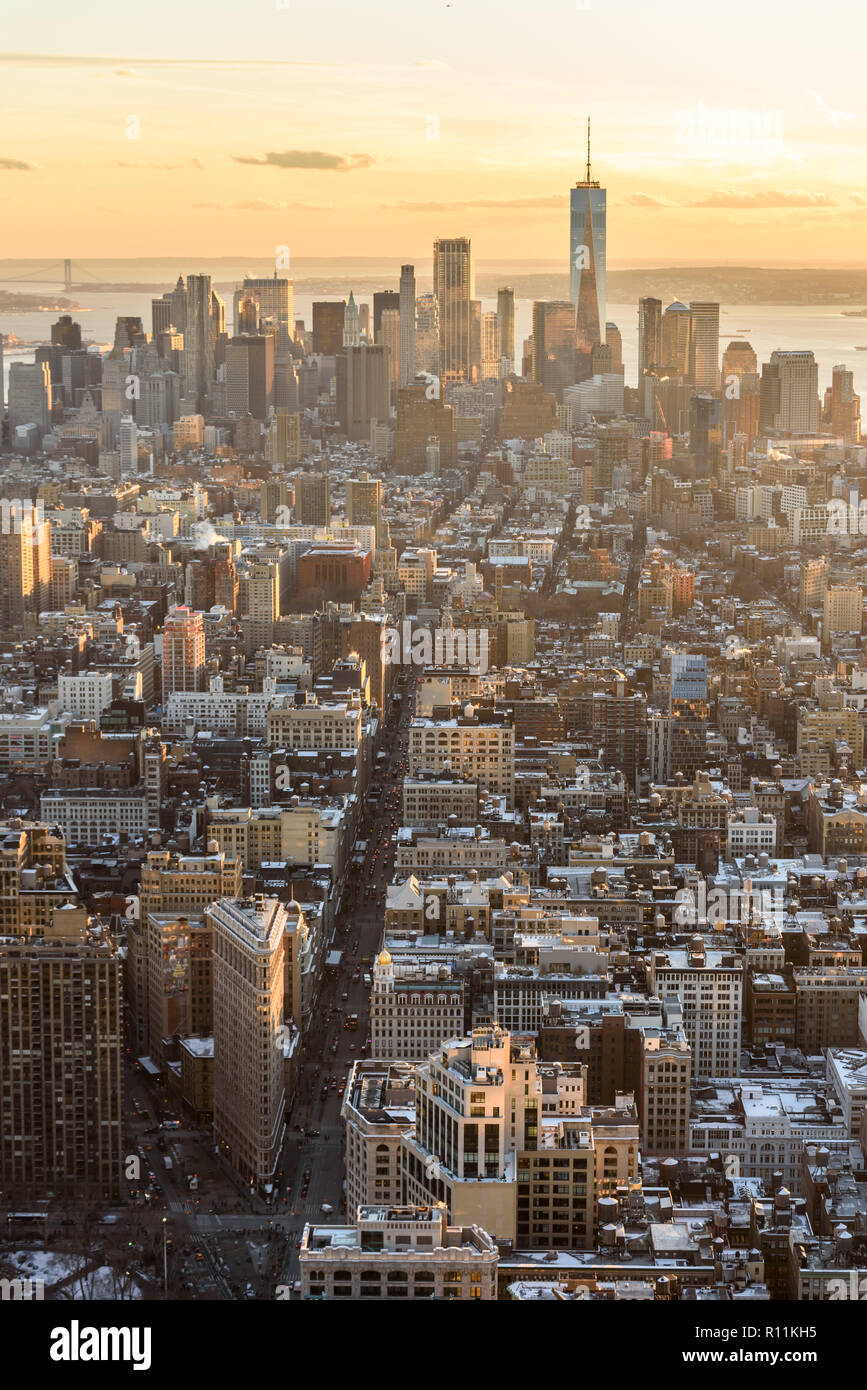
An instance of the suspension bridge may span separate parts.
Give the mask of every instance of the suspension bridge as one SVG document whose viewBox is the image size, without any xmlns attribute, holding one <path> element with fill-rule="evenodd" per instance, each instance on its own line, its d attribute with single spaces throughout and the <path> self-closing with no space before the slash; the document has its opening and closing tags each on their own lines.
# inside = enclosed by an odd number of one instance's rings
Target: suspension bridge
<svg viewBox="0 0 867 1390">
<path fill-rule="evenodd" d="M 71 259 L 56 262 L 34 261 L 20 263 L 20 273 L 16 273 L 18 262 L 0 262 L 0 284 L 63 286 L 64 291 L 70 291 L 75 285 L 88 284 L 95 286 L 104 283 L 103 279 L 76 263 L 73 278 L 73 263 Z"/>
</svg>

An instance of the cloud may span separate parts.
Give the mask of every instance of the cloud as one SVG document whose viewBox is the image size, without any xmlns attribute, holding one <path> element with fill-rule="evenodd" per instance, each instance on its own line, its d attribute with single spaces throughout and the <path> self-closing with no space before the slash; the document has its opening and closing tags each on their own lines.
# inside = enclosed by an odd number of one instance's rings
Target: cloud
<svg viewBox="0 0 867 1390">
<path fill-rule="evenodd" d="M 291 150 L 282 152 L 268 152 L 261 158 L 250 156 L 232 156 L 233 161 L 240 164 L 275 167 L 285 169 L 299 169 L 347 172 L 357 169 L 370 167 L 377 162 L 372 155 L 364 154 L 334 155 L 319 151 L 307 151 Z"/>
<path fill-rule="evenodd" d="M 626 196 L 624 202 L 627 206 L 650 208 L 672 207 L 677 205 L 672 200 L 665 198 L 647 194 L 642 192 L 636 192 Z"/>
<path fill-rule="evenodd" d="M 775 208 L 825 208 L 838 206 L 837 202 L 826 195 L 803 190 L 764 190 L 753 192 L 725 190 L 716 190 L 710 194 L 687 205 L 702 208 L 758 209 Z"/>
<path fill-rule="evenodd" d="M 224 211 L 277 212 L 289 210 L 290 206 L 293 212 L 304 211 L 333 211 L 333 203 L 320 204 L 303 202 L 295 200 L 290 204 L 283 201 L 263 199 L 250 199 L 231 203 L 223 202 L 200 202 L 193 204 L 197 208 L 202 209 Z"/>
<path fill-rule="evenodd" d="M 399 201 L 381 205 L 387 209 L 405 211 L 430 212 L 458 212 L 475 209 L 488 209 L 520 211 L 526 209 L 563 208 L 565 201 L 564 194 L 508 199 L 476 199 L 446 202 L 425 202 Z"/>
<path fill-rule="evenodd" d="M 852 202 L 860 207 L 867 206 L 867 197 L 855 193 L 849 195 Z"/>
<path fill-rule="evenodd" d="M 118 160 L 114 161 L 115 167 L 136 169 L 149 168 L 164 171 L 176 171 L 190 168 L 203 169 L 204 165 L 197 157 L 175 163 L 146 163 L 142 161 L 130 161 Z"/>
<path fill-rule="evenodd" d="M 352 66 L 317 62 L 271 59 L 222 59 L 191 57 L 135 57 L 92 55 L 68 55 L 37 53 L 0 53 L 0 66 L 15 66 L 52 68 L 63 67 L 83 67 L 116 68 L 129 64 L 131 69 L 146 68 L 168 68 L 240 70 L 247 69 Z M 125 69 L 120 75 L 130 75 Z"/>
<path fill-rule="evenodd" d="M 426 69 L 446 71 L 450 65 L 440 60 L 430 59 L 432 60 L 417 60 L 412 63 L 412 67 L 418 69 Z"/>
<path fill-rule="evenodd" d="M 35 166 L 16 159 L 6 158 L 0 158 L 0 169 L 12 171 L 33 171 Z"/>
</svg>

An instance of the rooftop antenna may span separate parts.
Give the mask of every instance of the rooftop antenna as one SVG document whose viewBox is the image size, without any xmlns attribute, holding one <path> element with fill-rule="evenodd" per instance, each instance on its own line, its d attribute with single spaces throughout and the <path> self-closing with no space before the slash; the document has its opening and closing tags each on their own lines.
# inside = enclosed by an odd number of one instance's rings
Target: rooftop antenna
<svg viewBox="0 0 867 1390">
<path fill-rule="evenodd" d="M 592 181 L 590 151 L 590 117 L 588 114 L 587 123 L 587 158 L 585 180 L 588 184 Z"/>
</svg>

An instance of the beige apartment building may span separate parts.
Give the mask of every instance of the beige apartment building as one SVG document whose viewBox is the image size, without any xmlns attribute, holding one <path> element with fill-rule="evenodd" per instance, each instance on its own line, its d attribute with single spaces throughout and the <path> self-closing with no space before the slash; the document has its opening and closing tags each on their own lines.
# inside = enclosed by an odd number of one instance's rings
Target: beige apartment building
<svg viewBox="0 0 867 1390">
<path fill-rule="evenodd" d="M 347 1209 L 354 1210 L 362 1203 L 396 1203 L 402 1200 L 401 1138 L 414 1123 L 415 1103 L 415 1068 L 407 1062 L 361 1059 L 353 1064 L 341 1108 L 341 1116 L 346 1126 L 346 1157 Z"/>
<path fill-rule="evenodd" d="M 451 816 L 456 815 L 458 825 L 476 824 L 479 806 L 479 787 L 477 778 L 459 778 L 443 773 L 438 776 L 407 776 L 402 783 L 403 810 L 402 821 L 403 826 L 429 829 L 448 824 Z"/>
<path fill-rule="evenodd" d="M 266 741 L 271 748 L 298 749 L 321 751 L 347 750 L 357 752 L 361 739 L 362 714 L 360 704 L 348 702 L 317 704 L 311 700 L 305 703 L 268 710 Z"/>
<path fill-rule="evenodd" d="M 300 802 L 299 805 L 219 808 L 209 811 L 208 833 L 221 852 L 248 869 L 253 869 L 266 862 L 290 863 L 300 865 L 327 864 L 339 875 L 343 870 L 347 851 L 347 820 L 343 807 L 321 807 Z"/>
<path fill-rule="evenodd" d="M 0 825 L 0 935 L 42 936 L 50 932 L 55 912 L 66 903 L 79 901 L 77 889 L 66 865 L 65 840 L 59 828 L 37 822 L 24 822 L 12 820 Z"/>
<path fill-rule="evenodd" d="M 465 988 L 463 980 L 454 974 L 448 965 L 425 965 L 416 959 L 394 963 L 388 950 L 382 950 L 374 966 L 370 1008 L 371 1057 L 421 1061 L 442 1045 L 445 1039 L 459 1036 L 465 1031 Z"/>
<path fill-rule="evenodd" d="M 697 1076 L 716 1077 L 738 1076 L 740 1068 L 743 961 L 733 953 L 706 947 L 703 937 L 694 936 L 687 947 L 652 952 L 648 972 L 648 987 L 650 992 L 661 997 L 678 996 L 683 1010 L 683 1030 L 692 1049 L 693 1069 Z"/>
<path fill-rule="evenodd" d="M 469 704 L 461 714 L 447 719 L 414 718 L 410 726 L 407 770 L 410 778 L 424 769 L 435 771 L 450 770 L 475 779 L 490 792 L 505 796 L 508 810 L 513 807 L 515 756 L 514 727 L 511 716 L 505 712 L 477 711 Z"/>
<path fill-rule="evenodd" d="M 860 633 L 862 629 L 863 594 L 861 587 L 856 584 L 829 585 L 824 596 L 823 635 L 826 642 L 835 633 Z"/>
<path fill-rule="evenodd" d="M 690 1087 L 692 1072 L 692 1050 L 681 1028 L 661 1029 L 645 1026 L 642 1030 L 642 1047 L 638 1102 L 643 1153 L 671 1156 L 687 1152 L 689 1145 Z"/>
</svg>

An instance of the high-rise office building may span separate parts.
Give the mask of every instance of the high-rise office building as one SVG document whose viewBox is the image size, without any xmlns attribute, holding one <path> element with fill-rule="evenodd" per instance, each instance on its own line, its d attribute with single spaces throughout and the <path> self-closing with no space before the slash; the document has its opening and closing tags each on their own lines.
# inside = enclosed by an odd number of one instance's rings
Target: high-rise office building
<svg viewBox="0 0 867 1390">
<path fill-rule="evenodd" d="M 399 387 L 401 352 L 401 322 L 399 310 L 385 309 L 382 314 L 377 332 L 377 344 L 387 349 L 389 356 L 389 378 L 393 389 L 392 396 Z"/>
<path fill-rule="evenodd" d="M 257 421 L 266 419 L 274 402 L 274 354 L 275 339 L 272 333 L 254 335 L 242 335 L 231 338 L 226 346 L 226 377 L 227 381 L 226 404 L 229 412 L 239 416 L 250 413 Z"/>
<path fill-rule="evenodd" d="M 499 323 L 500 355 L 508 361 L 507 375 L 514 367 L 515 345 L 515 295 L 513 287 L 504 287 L 497 290 L 497 312 Z"/>
<path fill-rule="evenodd" d="M 373 478 L 366 472 L 362 472 L 358 478 L 346 480 L 346 509 L 347 521 L 350 526 L 372 526 L 376 528 L 377 542 L 381 542 L 382 530 L 382 499 L 383 487 L 381 479 Z"/>
<path fill-rule="evenodd" d="M 247 332 L 257 333 L 271 331 L 276 335 L 276 351 L 289 351 L 294 317 L 294 284 L 292 280 L 279 276 L 275 273 L 272 277 L 245 277 L 240 287 L 235 290 L 233 298 L 233 321 L 236 334 Z M 246 301 L 252 301 L 256 306 L 257 314 L 255 323 L 250 327 L 242 326 L 239 316 L 241 305 Z"/>
<path fill-rule="evenodd" d="M 388 347 L 381 344 L 343 349 L 337 359 L 337 414 L 342 428 L 350 440 L 369 440 L 372 420 L 387 421 L 390 413 L 392 370 L 391 354 Z"/>
<path fill-rule="evenodd" d="M 616 324 L 609 322 L 605 326 L 605 345 L 610 351 L 610 360 L 609 371 L 618 372 L 623 372 L 622 336 Z"/>
<path fill-rule="evenodd" d="M 122 415 L 118 430 L 118 448 L 120 456 L 121 473 L 138 472 L 138 430 L 136 421 L 132 415 Z"/>
<path fill-rule="evenodd" d="M 501 356 L 500 343 L 500 322 L 499 315 L 495 312 L 487 312 L 482 315 L 482 323 L 481 328 L 482 334 L 481 375 L 483 380 L 499 377 Z"/>
<path fill-rule="evenodd" d="M 690 312 L 689 378 L 691 383 L 698 391 L 714 393 L 720 389 L 719 352 L 719 327 L 720 307 L 718 303 L 690 301 Z"/>
<path fill-rule="evenodd" d="M 414 265 L 404 265 L 401 269 L 399 296 L 400 332 L 400 349 L 398 386 L 406 386 L 415 376 L 415 331 L 416 287 Z"/>
<path fill-rule="evenodd" d="M 51 583 L 51 523 L 41 519 L 39 512 L 26 504 L 4 508 L 0 536 L 0 628 L 13 631 L 33 631 L 37 625 L 39 614 L 48 608 Z"/>
<path fill-rule="evenodd" d="M 312 309 L 313 353 L 328 356 L 335 356 L 340 353 L 343 345 L 343 335 L 346 303 L 342 300 L 336 301 L 313 302 Z"/>
<path fill-rule="evenodd" d="M 430 443 L 434 441 L 439 465 L 443 469 L 456 467 L 457 461 L 457 437 L 454 421 L 454 409 L 446 404 L 442 398 L 431 391 L 430 385 L 422 381 L 403 388 L 398 394 L 395 439 L 395 460 L 403 471 L 417 473 L 428 472 Z"/>
<path fill-rule="evenodd" d="M 155 342 L 160 334 L 169 332 L 173 326 L 172 317 L 173 302 L 171 293 L 167 293 L 151 300 L 152 337 Z"/>
<path fill-rule="evenodd" d="M 51 329 L 51 343 L 69 350 L 81 349 L 82 343 L 81 326 L 68 315 L 62 315 Z"/>
<path fill-rule="evenodd" d="M 235 323 L 236 335 L 250 335 L 258 333 L 259 321 L 259 306 L 255 299 L 248 295 L 242 299 L 236 307 L 235 314 Z"/>
<path fill-rule="evenodd" d="M 574 305 L 569 301 L 538 301 L 533 303 L 533 345 L 532 368 L 533 381 L 541 385 L 544 391 L 555 395 L 559 403 L 562 399 L 563 389 L 575 382 L 575 352 Z"/>
<path fill-rule="evenodd" d="M 467 380 L 471 374 L 471 302 L 474 292 L 473 270 L 470 239 L 462 238 L 439 238 L 434 243 L 434 292 L 437 298 L 440 338 L 439 374 L 443 382 Z"/>
<path fill-rule="evenodd" d="M 661 334 L 661 364 L 677 375 L 687 376 L 690 365 L 691 314 L 686 305 L 678 300 L 669 305 L 662 317 Z"/>
<path fill-rule="evenodd" d="M 280 1039 L 283 1016 L 287 909 L 277 900 L 261 897 L 248 900 L 223 899 L 210 905 L 205 914 L 213 933 L 214 1112 L 214 1138 L 231 1164 L 251 1187 L 266 1188 L 274 1181 L 283 1139 L 285 1118 L 284 1054 Z"/>
<path fill-rule="evenodd" d="M 642 373 L 662 363 L 661 352 L 662 307 L 661 300 L 651 297 L 639 298 L 638 315 L 638 373 L 640 386 Z"/>
<path fill-rule="evenodd" d="M 294 519 L 298 524 L 326 527 L 330 524 L 331 511 L 329 478 L 327 472 L 320 473 L 302 473 L 295 478 L 295 508 Z"/>
<path fill-rule="evenodd" d="M 730 377 L 736 377 L 740 383 L 745 375 L 752 376 L 757 373 L 757 357 L 749 342 L 742 340 L 734 340 L 729 343 L 724 352 L 722 362 L 722 382 L 724 392 L 730 383 Z"/>
<path fill-rule="evenodd" d="M 826 421 L 832 433 L 841 436 L 845 443 L 857 444 L 861 442 L 860 396 L 854 392 L 853 373 L 843 364 L 834 365 L 831 386 L 826 392 L 825 405 Z"/>
<path fill-rule="evenodd" d="M 182 605 L 171 608 L 165 620 L 163 631 L 162 684 L 163 703 L 173 691 L 195 692 L 202 688 L 205 663 L 205 639 L 202 613 Z"/>
<path fill-rule="evenodd" d="M 216 337 L 220 329 L 217 297 L 213 294 L 210 275 L 194 275 L 188 276 L 186 296 L 186 326 L 184 331 L 183 392 L 187 399 L 201 407 L 214 377 Z"/>
<path fill-rule="evenodd" d="M 279 406 L 276 410 L 273 424 L 271 461 L 284 466 L 298 463 L 302 456 L 301 415 L 296 411 L 291 411 Z"/>
<path fill-rule="evenodd" d="M 360 336 L 358 307 L 354 298 L 354 293 L 351 290 L 344 314 L 343 347 L 354 347 L 360 345 Z"/>
<path fill-rule="evenodd" d="M 436 296 L 432 293 L 418 297 L 416 307 L 415 372 L 436 375 L 439 370 L 439 325 L 438 304 Z"/>
<path fill-rule="evenodd" d="M 819 423 L 818 381 L 818 367 L 812 351 L 773 351 L 769 362 L 762 364 L 759 426 L 762 431 L 770 430 L 796 434 L 816 434 Z"/>
<path fill-rule="evenodd" d="M 379 344 L 383 313 L 389 311 L 400 313 L 400 291 L 384 290 L 375 292 L 373 298 L 373 325 L 374 341 Z"/>
<path fill-rule="evenodd" d="M 8 403 L 10 436 L 20 426 L 31 424 L 36 426 L 40 440 L 51 425 L 52 393 L 50 369 L 47 362 L 26 363 L 12 362 L 9 372 L 9 390 Z"/>
<path fill-rule="evenodd" d="M 470 305 L 470 374 L 473 381 L 478 381 L 481 372 L 482 350 L 482 305 L 480 300 L 472 299 Z"/>
<path fill-rule="evenodd" d="M 575 309 L 575 335 L 577 379 L 583 379 L 590 374 L 590 355 L 593 347 L 602 341 L 606 315 L 606 191 L 592 176 L 590 156 L 590 123 L 588 118 L 587 143 L 587 159 L 584 180 L 576 183 L 570 194 L 570 298 Z"/>
</svg>

